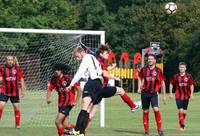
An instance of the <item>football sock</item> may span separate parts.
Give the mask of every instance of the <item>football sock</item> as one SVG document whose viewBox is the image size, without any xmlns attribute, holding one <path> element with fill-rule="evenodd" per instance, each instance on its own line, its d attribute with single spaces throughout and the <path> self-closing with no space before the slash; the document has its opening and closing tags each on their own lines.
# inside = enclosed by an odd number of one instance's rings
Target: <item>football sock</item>
<svg viewBox="0 0 200 136">
<path fill-rule="evenodd" d="M 20 111 L 19 110 L 15 110 L 15 124 L 16 126 L 20 126 Z"/>
<path fill-rule="evenodd" d="M 3 112 L 3 110 L 0 110 L 0 120 L 1 120 Z"/>
<path fill-rule="evenodd" d="M 87 114 L 85 116 L 85 120 L 84 120 L 82 129 L 80 130 L 80 134 L 83 134 L 84 133 L 88 123 L 89 117 L 89 113 L 87 111 Z"/>
<path fill-rule="evenodd" d="M 145 131 L 145 132 L 149 133 L 149 112 L 143 112 L 143 123 Z"/>
<path fill-rule="evenodd" d="M 179 117 L 179 121 L 180 125 L 184 125 L 184 113 L 182 112 L 180 112 L 178 113 Z"/>
<path fill-rule="evenodd" d="M 89 125 L 92 120 L 92 118 L 88 118 L 88 121 L 85 129 L 87 129 Z"/>
<path fill-rule="evenodd" d="M 136 107 L 136 106 L 129 96 L 128 97 L 127 93 L 123 93 L 125 94 L 121 96 L 122 100 L 126 103 L 128 104 L 131 109 Z"/>
<path fill-rule="evenodd" d="M 155 119 L 156 119 L 157 129 L 159 131 L 161 131 L 162 125 L 162 123 L 160 111 L 154 111 Z"/>
<path fill-rule="evenodd" d="M 81 110 L 78 116 L 76 124 L 75 131 L 81 131 L 84 126 L 83 125 L 84 122 L 86 117 L 87 117 L 87 111 L 85 110 Z"/>
<path fill-rule="evenodd" d="M 59 136 L 63 136 L 64 134 L 64 126 L 63 125 L 59 125 L 61 126 L 57 127 L 58 134 Z"/>
</svg>

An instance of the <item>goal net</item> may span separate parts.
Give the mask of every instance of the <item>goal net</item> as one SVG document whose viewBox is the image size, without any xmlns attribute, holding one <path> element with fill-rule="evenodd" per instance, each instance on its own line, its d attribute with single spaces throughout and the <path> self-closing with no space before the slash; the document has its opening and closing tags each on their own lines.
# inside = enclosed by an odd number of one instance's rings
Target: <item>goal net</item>
<svg viewBox="0 0 200 136">
<path fill-rule="evenodd" d="M 31 29 L 14 29 L 0 28 L 0 66 L 5 65 L 5 57 L 8 55 L 12 55 L 17 57 L 20 67 L 24 73 L 25 86 L 26 85 L 25 97 L 20 99 L 21 119 L 21 123 L 22 127 L 54 127 L 55 116 L 58 112 L 57 107 L 57 92 L 55 91 L 52 92 L 53 103 L 49 105 L 46 104 L 46 100 L 47 82 L 53 74 L 52 67 L 55 63 L 60 62 L 71 65 L 72 67 L 71 73 L 74 74 L 76 71 L 78 66 L 78 62 L 73 59 L 72 54 L 73 49 L 78 46 L 84 46 L 88 51 L 94 52 L 97 47 L 100 43 L 104 43 L 105 37 L 104 31 L 88 31 L 66 30 L 53 30 Z M 14 114 L 12 106 L 10 102 L 8 102 L 3 112 L 2 118 L 0 122 L 0 127 L 14 127 Z M 103 112 L 97 114 L 91 125 L 92 126 L 104 126 L 104 102 L 102 102 L 100 108 L 101 106 Z M 70 113 L 70 121 L 76 124 L 77 115 L 80 110 L 80 105 L 75 106 Z"/>
</svg>

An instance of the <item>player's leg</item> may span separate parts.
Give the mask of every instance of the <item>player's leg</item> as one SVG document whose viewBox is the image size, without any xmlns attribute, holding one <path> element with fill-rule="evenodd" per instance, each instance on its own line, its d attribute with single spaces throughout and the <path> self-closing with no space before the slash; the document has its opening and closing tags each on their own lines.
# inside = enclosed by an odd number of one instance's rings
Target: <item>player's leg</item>
<svg viewBox="0 0 200 136">
<path fill-rule="evenodd" d="M 19 101 L 20 103 L 19 99 L 19 96 L 15 96 L 17 97 L 10 97 L 10 100 L 13 106 L 15 119 L 15 128 L 19 129 L 20 127 L 20 120 L 21 116 L 20 111 L 20 106 Z"/>
<path fill-rule="evenodd" d="M 63 122 L 66 116 L 65 114 L 61 113 L 62 112 L 59 112 L 56 117 L 55 122 L 55 124 L 57 128 L 58 136 L 64 136 L 64 127 Z M 59 111 L 63 110 L 61 109 L 59 109 Z"/>
<path fill-rule="evenodd" d="M 184 100 L 183 110 L 183 114 L 184 120 L 184 122 L 186 117 L 188 105 L 189 103 L 189 98 L 188 100 Z"/>
<path fill-rule="evenodd" d="M 143 124 L 145 132 L 145 135 L 149 135 L 149 112 L 150 100 L 148 96 L 149 95 L 145 93 L 141 93 L 142 106 L 143 112 Z"/>
<path fill-rule="evenodd" d="M 69 114 L 70 112 L 73 107 L 71 106 L 67 106 L 66 108 L 66 112 L 64 113 L 65 115 L 64 122 L 63 120 L 63 125 L 65 129 L 71 129 L 75 128 L 75 125 L 69 122 Z"/>
<path fill-rule="evenodd" d="M 85 127 L 87 124 L 89 117 L 89 113 L 87 111 L 92 101 L 92 98 L 89 96 L 84 96 L 83 94 L 83 98 L 81 104 L 81 111 L 79 113 L 76 124 L 75 128 L 73 132 L 74 135 L 81 134 L 83 134 L 85 129 Z"/>
<path fill-rule="evenodd" d="M 185 130 L 184 117 L 184 111 L 183 106 L 184 102 L 182 100 L 178 99 L 176 99 L 176 103 L 178 110 L 179 124 L 180 128 L 179 129 L 180 131 L 184 131 Z"/>
<path fill-rule="evenodd" d="M 158 94 L 152 94 L 151 97 L 151 104 L 154 111 L 155 118 L 157 126 L 157 128 L 159 136 L 164 136 L 164 134 L 162 128 L 162 122 L 160 110 L 159 105 L 159 101 Z"/>
<path fill-rule="evenodd" d="M 0 94 L 0 120 L 1 120 L 3 112 L 5 106 L 7 101 L 8 101 L 8 97 L 4 95 L 1 93 Z"/>
</svg>

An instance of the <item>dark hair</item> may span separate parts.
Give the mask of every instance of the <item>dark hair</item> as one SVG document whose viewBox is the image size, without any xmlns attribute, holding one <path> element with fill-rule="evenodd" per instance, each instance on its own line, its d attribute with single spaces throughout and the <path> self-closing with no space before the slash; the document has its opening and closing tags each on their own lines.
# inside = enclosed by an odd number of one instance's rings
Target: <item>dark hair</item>
<svg viewBox="0 0 200 136">
<path fill-rule="evenodd" d="M 110 52 L 110 49 L 108 44 L 100 44 L 100 45 L 97 50 L 96 52 L 96 56 L 99 56 L 101 52 L 102 54 L 105 50 L 106 51 Z"/>
<path fill-rule="evenodd" d="M 179 66 L 182 65 L 186 66 L 188 65 L 184 62 L 179 62 Z"/>
<path fill-rule="evenodd" d="M 156 55 L 154 54 L 148 54 L 148 58 L 149 56 L 153 56 L 156 60 Z"/>
<path fill-rule="evenodd" d="M 72 68 L 68 65 L 61 63 L 56 63 L 53 67 L 53 71 L 55 72 L 57 70 L 62 70 L 60 71 L 64 74 L 69 74 L 69 73 L 71 69 Z"/>
</svg>

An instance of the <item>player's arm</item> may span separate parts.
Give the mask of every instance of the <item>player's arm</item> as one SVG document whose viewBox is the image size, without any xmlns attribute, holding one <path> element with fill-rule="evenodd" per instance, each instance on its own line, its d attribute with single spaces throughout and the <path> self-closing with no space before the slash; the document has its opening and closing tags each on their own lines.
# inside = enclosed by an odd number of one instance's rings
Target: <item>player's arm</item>
<svg viewBox="0 0 200 136">
<path fill-rule="evenodd" d="M 25 91 L 25 84 L 23 76 L 20 80 L 21 82 L 21 93 L 20 91 L 21 97 L 24 97 L 25 93 L 24 89 Z"/>
<path fill-rule="evenodd" d="M 141 90 L 144 83 L 144 79 L 141 79 L 139 76 L 138 81 L 138 88 L 137 92 L 140 93 L 141 93 Z"/>
<path fill-rule="evenodd" d="M 110 75 L 107 70 L 103 70 L 103 76 L 107 78 L 112 79 L 119 81 L 120 81 L 120 78 Z"/>
<path fill-rule="evenodd" d="M 193 93 L 194 95 L 194 85 L 192 84 L 191 86 L 190 84 L 191 96 L 190 96 L 192 100 L 194 97 Z"/>
<path fill-rule="evenodd" d="M 109 70 L 113 70 L 112 69 L 116 68 L 116 63 L 114 63 L 106 68 Z"/>
<path fill-rule="evenodd" d="M 82 92 L 82 90 L 80 86 L 77 86 L 76 91 L 77 89 L 75 101 L 75 106 L 77 104 L 80 99 Z"/>
<path fill-rule="evenodd" d="M 51 83 L 49 81 L 47 84 L 47 91 L 46 100 L 47 104 L 50 104 L 52 101 L 51 95 L 52 89 L 53 88 Z"/>
<path fill-rule="evenodd" d="M 165 81 L 163 79 L 161 82 L 161 89 L 163 93 L 163 101 L 165 105 L 167 100 L 166 93 L 166 88 Z"/>
<path fill-rule="evenodd" d="M 173 96 L 173 85 L 174 84 L 170 83 L 169 88 L 170 98 L 174 97 Z"/>
</svg>

